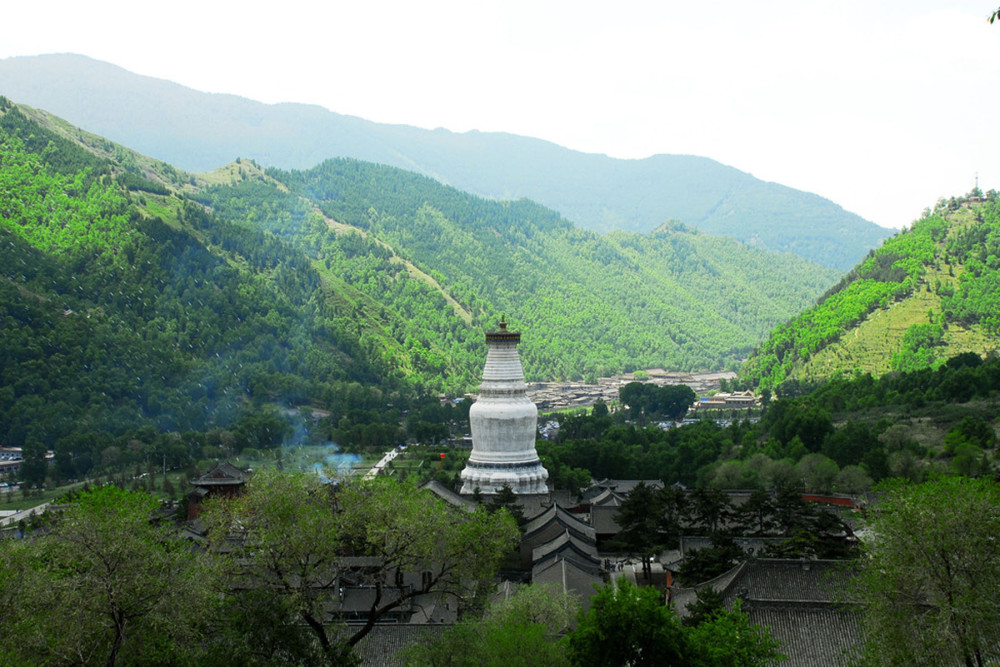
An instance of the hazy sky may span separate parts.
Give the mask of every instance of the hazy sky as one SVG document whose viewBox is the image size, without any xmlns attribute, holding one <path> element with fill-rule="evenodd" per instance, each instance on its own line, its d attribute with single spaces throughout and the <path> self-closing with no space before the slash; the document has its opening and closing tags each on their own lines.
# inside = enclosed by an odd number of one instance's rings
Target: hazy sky
<svg viewBox="0 0 1000 667">
<path fill-rule="evenodd" d="M 177 0 L 171 3 L 33 0 L 4 5 L 0 57 L 70 51 L 113 63 L 136 73 L 163 78 L 203 91 L 231 93 L 266 102 L 305 102 L 376 121 L 454 130 L 503 131 L 542 138 L 578 150 L 630 159 L 671 152 L 707 156 L 771 181 L 818 193 L 879 224 L 897 227 L 908 223 L 939 198 L 965 193 L 973 187 L 977 171 L 982 189 L 1000 188 L 1000 25 L 985 20 L 1000 0 L 813 1 L 807 0 L 740 2 L 478 0 L 280 2 Z"/>
</svg>

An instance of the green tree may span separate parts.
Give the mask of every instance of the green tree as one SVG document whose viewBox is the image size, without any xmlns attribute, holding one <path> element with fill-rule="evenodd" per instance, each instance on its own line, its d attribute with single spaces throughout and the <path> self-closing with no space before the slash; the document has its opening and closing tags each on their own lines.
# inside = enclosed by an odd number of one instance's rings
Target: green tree
<svg viewBox="0 0 1000 667">
<path fill-rule="evenodd" d="M 1000 553 L 995 542 L 1000 530 L 1000 486 L 991 480 L 951 477 L 916 485 L 896 480 L 882 486 L 883 495 L 877 507 L 869 513 L 868 525 L 871 537 L 862 545 L 866 557 L 859 560 L 860 571 L 853 582 L 852 597 L 864 604 L 865 657 L 871 665 L 949 664 L 986 665 L 1000 640 Z"/>
<path fill-rule="evenodd" d="M 211 608 L 211 595 L 216 591 L 210 569 L 173 527 L 150 521 L 159 503 L 146 494 L 105 486 L 83 493 L 55 518 L 50 530 L 26 542 L 0 539 L 0 608 L 5 620 L 0 626 L 0 654 L 16 664 L 184 664 L 197 655 L 199 637 Z"/>
<path fill-rule="evenodd" d="M 990 422 L 980 417 L 966 416 L 946 433 L 944 441 L 946 451 L 950 454 L 954 453 L 958 446 L 962 444 L 970 444 L 983 448 L 993 448 L 996 443 L 996 434 Z"/>
<path fill-rule="evenodd" d="M 609 410 L 606 404 L 602 398 L 598 398 L 593 404 L 591 412 L 591 417 L 600 418 L 608 416 Z"/>
<path fill-rule="evenodd" d="M 662 594 L 654 588 L 639 588 L 622 577 L 614 585 L 606 585 L 592 599 L 589 611 L 580 616 L 576 629 L 569 635 L 570 654 L 574 665 L 582 667 L 600 667 L 627 666 L 637 667 L 685 664 L 689 657 L 689 649 L 680 623 L 672 608 L 664 605 Z"/>
<path fill-rule="evenodd" d="M 265 469 L 253 476 L 243 496 L 218 502 L 206 509 L 214 545 L 237 544 L 228 563 L 231 596 L 241 596 L 248 578 L 272 595 L 240 600 L 241 634 L 252 634 L 252 622 L 263 622 L 262 636 L 274 636 L 276 624 L 297 633 L 296 626 L 305 626 L 313 636 L 313 646 L 295 644 L 307 652 L 299 661 L 317 652 L 333 663 L 351 661 L 353 648 L 387 614 L 419 596 L 434 593 L 454 598 L 460 607 L 476 606 L 483 583 L 492 580 L 502 558 L 510 552 L 519 534 L 507 512 L 463 512 L 447 506 L 431 494 L 387 478 L 348 481 L 335 485 L 323 484 L 313 475 L 283 473 Z M 366 609 L 367 621 L 360 625 L 331 624 L 326 621 L 331 602 L 337 595 L 344 576 L 373 593 Z M 402 575 L 424 573 L 420 585 L 403 585 Z M 281 613 L 277 616 L 261 613 L 260 604 Z M 364 563 L 364 567 L 353 567 L 355 561 Z"/>
<path fill-rule="evenodd" d="M 589 610 L 579 616 L 577 627 L 569 633 L 570 658 L 573 664 L 583 667 L 686 665 L 701 667 L 753 667 L 772 663 L 785 659 L 778 649 L 778 644 L 766 629 L 753 625 L 738 604 L 730 612 L 715 606 L 703 616 L 701 622 L 689 627 L 682 624 L 671 607 L 664 605 L 661 593 L 653 588 L 639 588 L 622 578 L 614 585 L 608 584 L 597 593 Z"/>
<path fill-rule="evenodd" d="M 207 503 L 203 515 L 210 528 L 210 539 L 216 550 L 232 552 L 233 558 L 223 560 L 223 574 L 231 583 L 226 601 L 231 623 L 228 628 L 236 637 L 220 636 L 219 641 L 225 644 L 223 650 L 235 650 L 234 658 L 253 662 L 273 653 L 274 648 L 258 642 L 241 647 L 236 639 L 259 632 L 252 624 L 259 619 L 298 635 L 297 625 L 305 626 L 313 632 L 318 649 L 305 640 L 294 642 L 300 653 L 293 658 L 303 659 L 322 654 L 330 658 L 350 656 L 350 650 L 338 645 L 325 625 L 325 604 L 338 584 L 338 563 L 341 556 L 341 534 L 333 512 L 333 487 L 325 485 L 315 476 L 282 473 L 270 468 L 258 471 L 247 485 L 247 492 L 241 497 Z M 249 579 L 256 583 L 253 587 L 238 586 L 238 582 Z M 222 546 L 236 544 L 236 551 Z M 263 632 L 262 637 L 271 637 L 275 633 Z M 258 591 L 267 591 L 268 595 L 258 595 Z"/>
<path fill-rule="evenodd" d="M 687 586 L 692 586 L 709 580 L 726 572 L 746 557 L 746 554 L 730 535 L 716 534 L 712 537 L 710 546 L 688 552 L 685 556 L 678 574 L 681 581 Z"/>
<path fill-rule="evenodd" d="M 415 667 L 568 667 L 567 643 L 564 637 L 579 604 L 557 588 L 543 585 L 520 586 L 513 595 L 491 605 L 481 619 L 464 620 L 446 632 L 408 650 L 405 658 L 406 664 Z"/>
<path fill-rule="evenodd" d="M 717 489 L 698 488 L 691 495 L 691 515 L 700 528 L 710 534 L 716 533 L 719 529 L 733 514 L 733 508 L 726 493 Z"/>
<path fill-rule="evenodd" d="M 248 413 L 234 427 L 238 450 L 246 447 L 261 449 L 271 448 L 281 443 L 283 439 L 291 430 L 291 425 L 275 411 Z"/>
<path fill-rule="evenodd" d="M 28 486 L 40 487 L 44 484 L 48 471 L 48 464 L 46 458 L 46 450 L 44 444 L 36 439 L 32 438 L 25 442 L 23 449 L 23 460 L 20 471 L 21 480 Z"/>
<path fill-rule="evenodd" d="M 696 591 L 696 600 L 686 605 L 687 614 L 682 620 L 683 625 L 690 627 L 711 619 L 713 615 L 725 611 L 723 594 L 711 586 L 701 586 Z"/>
<path fill-rule="evenodd" d="M 870 490 L 874 482 L 862 466 L 852 465 L 847 465 L 840 472 L 835 483 L 835 490 L 840 493 L 857 494 L 864 493 Z"/>
<path fill-rule="evenodd" d="M 803 456 L 796 465 L 796 471 L 802 480 L 805 487 L 810 491 L 822 493 L 828 493 L 832 491 L 840 469 L 836 463 L 822 454 L 815 453 Z"/>
<path fill-rule="evenodd" d="M 762 535 L 766 534 L 776 525 L 773 518 L 774 508 L 774 503 L 771 492 L 761 489 L 756 489 L 751 493 L 743 504 L 738 507 L 737 516 L 747 532 Z"/>
<path fill-rule="evenodd" d="M 622 503 L 616 516 L 620 529 L 615 541 L 624 550 L 633 555 L 640 555 L 676 547 L 679 541 L 680 528 L 674 517 L 667 513 L 666 498 L 662 492 L 640 482 Z"/>
<path fill-rule="evenodd" d="M 675 420 L 683 417 L 697 398 L 696 392 L 686 385 L 668 385 L 661 388 L 657 395 L 657 414 Z"/>
<path fill-rule="evenodd" d="M 741 601 L 737 599 L 731 611 L 717 611 L 687 631 L 689 643 L 696 648 L 696 653 L 690 664 L 694 667 L 750 667 L 773 664 L 785 660 L 786 656 L 780 652 L 780 644 L 765 628 L 750 623 L 749 617 L 741 608 Z"/>
<path fill-rule="evenodd" d="M 523 525 L 526 521 L 523 508 L 517 496 L 509 485 L 505 483 L 497 493 L 491 495 L 486 505 L 486 509 L 491 512 L 495 512 L 502 509 L 506 511 L 519 525 Z"/>
</svg>

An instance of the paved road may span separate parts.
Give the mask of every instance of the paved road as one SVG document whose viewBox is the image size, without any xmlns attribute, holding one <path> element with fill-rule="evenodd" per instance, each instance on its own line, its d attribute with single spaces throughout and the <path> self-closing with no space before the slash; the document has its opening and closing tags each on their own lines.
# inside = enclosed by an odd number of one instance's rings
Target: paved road
<svg viewBox="0 0 1000 667">
<path fill-rule="evenodd" d="M 396 447 L 385 454 L 381 460 L 364 475 L 364 480 L 370 480 L 377 476 L 384 468 L 391 461 L 402 451 Z"/>
<path fill-rule="evenodd" d="M 0 527 L 2 527 L 14 524 L 23 519 L 26 519 L 34 514 L 41 514 L 45 512 L 50 503 L 46 502 L 36 507 L 20 511 L 6 517 L 0 518 Z"/>
</svg>

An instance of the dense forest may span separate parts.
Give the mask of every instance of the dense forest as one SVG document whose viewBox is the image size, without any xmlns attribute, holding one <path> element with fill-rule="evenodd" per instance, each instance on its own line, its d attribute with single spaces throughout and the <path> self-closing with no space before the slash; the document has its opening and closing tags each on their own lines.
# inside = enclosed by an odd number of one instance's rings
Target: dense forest
<svg viewBox="0 0 1000 667">
<path fill-rule="evenodd" d="M 651 365 L 683 368 L 731 366 L 776 323 L 794 313 L 831 282 L 830 272 L 793 257 L 772 255 L 669 223 L 650 236 L 619 233 L 604 237 L 577 229 L 553 212 L 528 201 L 500 202 L 480 199 L 399 170 L 350 161 L 332 161 L 308 172 L 263 171 L 251 161 L 238 161 L 210 175 L 193 176 L 70 126 L 55 117 L 0 101 L 0 435 L 5 445 L 25 448 L 28 475 L 39 484 L 45 476 L 44 451 L 54 451 L 56 480 L 161 459 L 171 465 L 282 443 L 292 429 L 280 410 L 305 405 L 331 413 L 308 437 L 352 447 L 389 447 L 408 437 L 464 430 L 432 394 L 474 389 L 484 356 L 482 336 L 502 314 L 526 332 L 522 354 L 528 374 L 538 379 L 585 378 Z"/>
<path fill-rule="evenodd" d="M 283 410 L 304 405 L 330 414 L 293 437 L 338 444 L 351 451 L 387 449 L 403 441 L 441 442 L 464 432 L 468 403 L 440 403 L 436 394 L 474 389 L 484 356 L 482 335 L 502 313 L 526 334 L 520 352 L 530 378 L 586 378 L 657 364 L 678 369 L 732 366 L 759 338 L 830 284 L 829 272 L 792 257 L 764 253 L 669 222 L 647 236 L 617 231 L 604 236 L 578 229 L 555 213 L 529 201 L 503 202 L 477 198 L 401 170 L 346 160 L 329 161 L 310 171 L 284 172 L 241 160 L 209 175 L 190 175 L 2 100 L 0 125 L 0 439 L 25 451 L 24 478 L 37 484 L 161 459 L 172 466 L 279 445 L 294 431 Z M 995 196 L 974 194 L 974 199 L 947 201 L 873 253 L 805 314 L 778 329 L 747 365 L 738 383 L 759 384 L 767 397 L 815 392 L 802 401 L 777 401 L 756 426 L 738 418 L 727 428 L 708 422 L 664 431 L 650 423 L 679 416 L 692 397 L 630 389 L 621 400 L 630 409 L 563 418 L 558 441 L 538 445 L 556 485 L 577 490 L 592 477 L 656 477 L 689 485 L 756 486 L 788 478 L 811 488 L 854 490 L 903 471 L 943 468 L 971 473 L 992 467 L 991 417 L 972 405 L 995 390 L 994 361 L 953 352 L 986 351 L 997 332 L 998 205 Z M 872 370 L 857 362 L 822 386 L 802 371 L 835 365 L 830 351 L 852 326 L 900 309 L 918 297 L 918 318 L 895 325 L 901 342 Z M 450 457 L 442 478 L 455 473 L 461 457 Z M 859 419 L 851 411 L 880 410 L 881 417 Z M 46 449 L 56 453 L 51 468 L 44 461 Z"/>
<path fill-rule="evenodd" d="M 984 194 L 976 189 L 966 197 L 943 200 L 910 227 L 886 241 L 822 297 L 816 305 L 776 329 L 762 346 L 757 348 L 740 372 L 744 384 L 795 394 L 800 384 L 833 377 L 845 369 L 881 374 L 942 365 L 950 356 L 969 351 L 982 353 L 996 349 L 1000 325 L 1000 290 L 997 284 L 1000 266 L 1000 199 L 994 191 Z"/>
<path fill-rule="evenodd" d="M 612 411 L 600 404 L 590 413 L 561 418 L 558 436 L 552 441 L 538 442 L 538 452 L 550 474 L 550 483 L 578 492 L 590 479 L 657 479 L 690 487 L 776 490 L 787 487 L 822 493 L 861 493 L 885 478 L 906 478 L 916 482 L 939 475 L 992 476 L 997 469 L 996 399 L 1000 386 L 1000 358 L 983 359 L 975 353 L 963 353 L 939 366 L 873 378 L 869 373 L 843 377 L 824 383 L 805 395 L 771 400 L 759 422 L 754 423 L 737 413 L 728 415 L 727 426 L 708 420 L 665 430 L 656 423 L 668 415 L 662 406 L 638 398 L 627 409 Z M 622 390 L 626 398 L 637 395 L 632 384 Z"/>
<path fill-rule="evenodd" d="M 218 221 L 201 207 L 177 197 L 156 194 L 163 186 L 59 138 L 5 103 L 0 121 L 0 294 L 0 437 L 7 446 L 23 447 L 29 461 L 47 449 L 56 451 L 57 476 L 76 477 L 92 468 L 127 463 L 131 454 L 168 456 L 175 465 L 202 454 L 208 433 L 228 428 L 242 435 L 240 447 L 279 444 L 286 426 L 271 406 L 315 402 L 330 406 L 337 413 L 385 406 L 385 392 L 396 392 L 402 409 L 419 395 L 416 387 L 366 353 L 342 316 L 319 295 L 320 276 L 299 253 L 268 232 Z M 171 224 L 147 213 L 157 197 L 176 214 Z"/>
<path fill-rule="evenodd" d="M 623 370 L 658 366 L 682 369 L 731 367 L 751 349 L 746 340 L 762 338 L 784 312 L 795 312 L 830 282 L 830 273 L 789 255 L 776 256 L 670 223 L 649 236 L 619 233 L 605 237 L 578 229 L 553 212 L 528 201 L 498 202 L 473 197 L 429 179 L 396 169 L 337 159 L 304 173 L 270 170 L 267 174 L 317 206 L 329 220 L 352 228 L 302 240 L 321 252 L 330 269 L 410 321 L 406 326 L 427 325 L 431 340 L 421 341 L 414 330 L 416 345 L 455 341 L 445 356 L 457 368 L 477 369 L 460 330 L 462 318 L 473 323 L 473 350 L 480 330 L 501 312 L 526 333 L 521 353 L 527 376 L 534 379 L 591 379 Z M 272 194 L 261 183 L 238 184 L 234 193 L 221 187 L 206 191 L 220 211 L 236 206 L 240 218 L 250 216 L 266 227 L 295 224 L 269 211 Z M 439 289 L 451 307 L 435 298 L 419 312 L 413 294 Z M 431 279 L 428 287 L 411 283 L 412 265 Z"/>
</svg>

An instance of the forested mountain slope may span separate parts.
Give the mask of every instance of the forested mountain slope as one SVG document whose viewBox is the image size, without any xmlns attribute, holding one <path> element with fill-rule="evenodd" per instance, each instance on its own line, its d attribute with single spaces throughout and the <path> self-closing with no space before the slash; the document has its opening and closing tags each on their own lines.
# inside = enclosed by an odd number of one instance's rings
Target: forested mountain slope
<svg viewBox="0 0 1000 667">
<path fill-rule="evenodd" d="M 301 104 L 266 105 L 233 96 L 202 93 L 165 81 L 134 75 L 117 67 L 80 56 L 62 55 L 0 59 L 0 93 L 20 102 L 51 111 L 84 128 L 191 171 L 212 170 L 240 156 L 283 169 L 304 169 L 334 157 L 346 157 L 396 166 L 432 177 L 468 192 L 493 199 L 529 198 L 557 211 L 582 227 L 602 231 L 618 229 L 648 233 L 670 218 L 712 234 L 728 235 L 759 247 L 791 252 L 827 267 L 845 271 L 890 233 L 819 196 L 771 183 L 703 157 L 661 154 L 644 160 L 623 160 L 572 151 L 542 140 L 497 133 L 429 131 L 407 126 L 378 124 Z"/>
<path fill-rule="evenodd" d="M 97 137 L 85 137 L 45 116 L 40 124 L 0 97 L 0 441 L 10 446 L 37 445 L 50 449 L 59 441 L 77 456 L 113 436 L 145 426 L 166 430 L 200 431 L 241 420 L 250 405 L 273 401 L 286 404 L 332 402 L 331 397 L 367 392 L 362 386 L 407 391 L 403 374 L 370 358 L 349 325 L 349 318 L 319 296 L 320 277 L 302 253 L 265 231 L 223 222 L 180 195 L 194 180 L 166 165 L 147 160 Z M 65 136 L 87 141 L 92 151 Z M 246 428 L 268 428 L 257 420 Z"/>
<path fill-rule="evenodd" d="M 833 280 L 830 272 L 788 255 L 778 256 L 671 224 L 648 236 L 617 232 L 606 237 L 576 228 L 554 212 L 527 201 L 499 202 L 480 199 L 401 170 L 351 161 L 330 161 L 308 172 L 261 171 L 245 160 L 202 180 L 163 165 L 142 168 L 140 156 L 95 136 L 89 140 L 109 155 L 100 166 L 119 189 L 132 190 L 132 206 L 221 256 L 234 251 L 241 257 L 229 265 L 263 275 L 279 292 L 287 280 L 308 280 L 298 297 L 303 303 L 320 299 L 338 319 L 338 330 L 362 347 L 364 356 L 428 386 L 473 387 L 479 364 L 481 332 L 502 312 L 532 333 L 526 339 L 525 360 L 529 374 L 542 379 L 594 376 L 637 367 L 710 368 L 733 363 L 765 332 L 803 306 Z M 84 134 L 44 113 L 31 113 L 65 135 L 80 141 Z M 220 228 L 255 239 L 245 249 L 221 237 Z M 211 209 L 187 204 L 177 195 L 194 198 Z M 32 123 L 14 108 L 8 117 Z M 25 126 L 20 135 L 44 137 Z M 35 139 L 37 151 L 45 151 L 45 140 Z M 288 258 L 268 258 L 272 249 Z"/>
<path fill-rule="evenodd" d="M 803 385 L 840 374 L 858 372 L 880 375 L 892 371 L 907 371 L 936 367 L 952 356 L 970 351 L 981 355 L 997 351 L 1000 333 L 1000 201 L 993 190 L 986 197 L 976 190 L 966 197 L 941 202 L 908 229 L 889 239 L 848 274 L 814 306 L 772 333 L 766 342 L 757 349 L 741 370 L 742 383 L 794 393 Z"/>
<path fill-rule="evenodd" d="M 419 353 L 427 382 L 440 373 L 463 373 L 467 384 L 474 383 L 481 356 L 481 334 L 502 313 L 525 334 L 521 355 L 529 378 L 593 378 L 626 369 L 659 366 L 674 368 L 717 368 L 735 363 L 782 313 L 794 312 L 832 281 L 831 273 L 791 255 L 768 253 L 673 224 L 647 236 L 620 232 L 606 236 L 578 229 L 554 212 L 529 201 L 501 202 L 480 199 L 415 174 L 393 168 L 346 160 L 333 160 L 305 172 L 268 171 L 268 176 L 288 187 L 289 193 L 260 179 L 212 188 L 197 196 L 227 220 L 250 220 L 317 255 L 322 275 L 350 283 L 381 309 L 369 312 L 386 327 L 369 335 L 390 336 Z M 318 225 L 305 200 L 322 211 L 328 232 Z"/>
<path fill-rule="evenodd" d="M 791 255 L 775 255 L 671 224 L 648 236 L 619 232 L 605 237 L 576 227 L 534 202 L 489 202 L 402 170 L 352 161 L 332 161 L 306 172 L 267 171 L 243 159 L 209 174 L 192 175 L 0 97 L 0 442 L 22 447 L 45 475 L 44 451 L 55 450 L 57 475 L 64 478 L 162 456 L 175 464 L 220 452 L 226 437 L 239 448 L 275 446 L 289 427 L 276 407 L 308 405 L 330 411 L 329 433 L 363 445 L 398 443 L 405 411 L 425 405 L 427 392 L 473 390 L 483 365 L 483 331 L 494 327 L 500 313 L 525 332 L 524 359 L 528 375 L 541 379 L 576 378 L 646 366 L 702 368 L 734 363 L 765 332 L 815 298 L 834 278 L 829 271 Z"/>
</svg>

